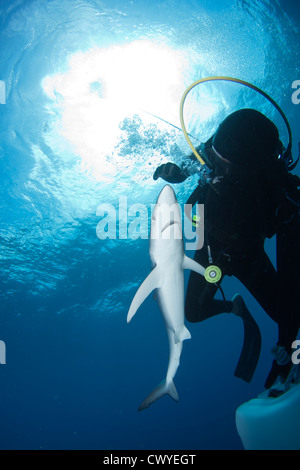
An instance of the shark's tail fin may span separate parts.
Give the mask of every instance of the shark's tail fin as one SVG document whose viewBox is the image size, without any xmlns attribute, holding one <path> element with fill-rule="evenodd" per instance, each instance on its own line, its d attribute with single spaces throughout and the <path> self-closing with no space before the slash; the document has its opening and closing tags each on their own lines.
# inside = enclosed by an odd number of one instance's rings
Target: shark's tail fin
<svg viewBox="0 0 300 470">
<path fill-rule="evenodd" d="M 176 388 L 172 379 L 169 381 L 167 383 L 165 379 L 158 387 L 156 387 L 150 394 L 141 404 L 138 409 L 138 411 L 141 411 L 147 408 L 153 403 L 163 396 L 167 394 L 169 394 L 175 401 L 179 401 L 178 394 Z"/>
</svg>

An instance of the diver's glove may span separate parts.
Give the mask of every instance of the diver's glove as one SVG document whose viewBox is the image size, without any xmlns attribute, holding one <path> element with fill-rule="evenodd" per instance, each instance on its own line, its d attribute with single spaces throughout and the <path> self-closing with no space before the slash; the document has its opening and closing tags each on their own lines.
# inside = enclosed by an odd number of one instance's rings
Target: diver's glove
<svg viewBox="0 0 300 470">
<path fill-rule="evenodd" d="M 292 365 L 291 357 L 284 346 L 277 344 L 272 350 L 272 354 L 274 358 L 271 370 L 266 380 L 265 384 L 265 388 L 268 389 L 273 386 L 278 378 L 281 383 L 285 382 L 289 374 L 293 364 Z"/>
<path fill-rule="evenodd" d="M 181 168 L 179 168 L 176 164 L 169 162 L 168 163 L 160 165 L 156 170 L 153 176 L 153 179 L 156 180 L 160 177 L 164 180 L 170 183 L 180 183 L 186 180 L 189 175 L 190 174 L 186 174 Z"/>
</svg>

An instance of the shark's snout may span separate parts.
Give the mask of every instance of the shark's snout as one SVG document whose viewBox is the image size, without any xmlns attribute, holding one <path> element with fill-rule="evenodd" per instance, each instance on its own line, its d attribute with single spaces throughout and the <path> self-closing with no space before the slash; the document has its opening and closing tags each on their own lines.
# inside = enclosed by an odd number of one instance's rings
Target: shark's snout
<svg viewBox="0 0 300 470">
<path fill-rule="evenodd" d="M 162 205 L 160 204 L 171 205 L 178 203 L 176 198 L 175 193 L 172 187 L 168 185 L 166 185 L 161 191 L 158 198 L 157 203 L 157 204 Z"/>
<path fill-rule="evenodd" d="M 167 232 L 167 229 L 173 227 L 173 232 L 170 232 L 169 236 L 175 239 L 182 238 L 182 233 L 181 210 L 178 204 L 176 196 L 174 191 L 172 187 L 167 184 L 161 191 L 157 200 L 157 202 L 152 214 L 151 233 L 153 239 L 164 238 L 164 232 Z M 167 239 L 168 238 L 168 234 L 166 234 Z"/>
</svg>

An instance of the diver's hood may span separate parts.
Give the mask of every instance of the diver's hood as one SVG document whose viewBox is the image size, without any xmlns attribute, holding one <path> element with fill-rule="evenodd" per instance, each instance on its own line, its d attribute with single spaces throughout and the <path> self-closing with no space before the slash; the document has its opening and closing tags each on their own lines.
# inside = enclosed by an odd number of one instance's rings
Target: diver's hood
<svg viewBox="0 0 300 470">
<path fill-rule="evenodd" d="M 213 137 L 204 145 L 207 153 L 207 144 L 211 144 L 212 150 L 214 150 L 215 157 L 234 164 L 245 167 L 261 166 L 265 162 L 271 158 L 278 158 L 279 154 L 282 149 L 282 145 L 279 139 L 279 135 L 278 130 L 274 123 L 261 113 L 252 109 L 241 109 L 229 115 L 220 125 Z"/>
</svg>

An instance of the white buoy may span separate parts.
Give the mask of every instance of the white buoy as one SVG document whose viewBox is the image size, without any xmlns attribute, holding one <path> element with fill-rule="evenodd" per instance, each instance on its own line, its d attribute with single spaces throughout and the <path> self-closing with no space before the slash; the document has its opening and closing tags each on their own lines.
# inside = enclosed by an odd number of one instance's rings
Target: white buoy
<svg viewBox="0 0 300 470">
<path fill-rule="evenodd" d="M 292 385 L 290 389 L 277 398 L 268 397 L 268 392 L 241 405 L 236 412 L 236 425 L 238 433 L 246 450 L 300 450 L 300 383 L 296 385 Z"/>
</svg>

